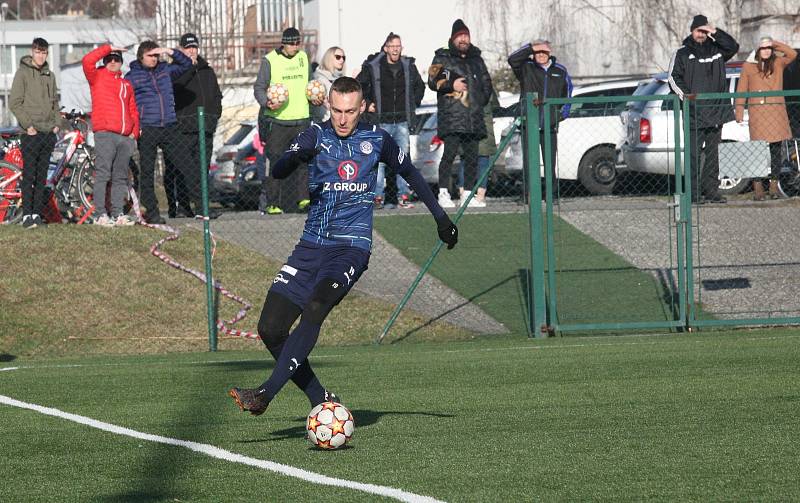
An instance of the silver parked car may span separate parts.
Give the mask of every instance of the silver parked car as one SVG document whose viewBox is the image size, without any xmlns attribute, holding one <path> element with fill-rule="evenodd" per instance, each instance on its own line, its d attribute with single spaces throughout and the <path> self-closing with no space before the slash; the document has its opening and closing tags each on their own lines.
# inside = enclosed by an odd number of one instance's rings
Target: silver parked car
<svg viewBox="0 0 800 503">
<path fill-rule="evenodd" d="M 626 132 L 625 139 L 617 148 L 618 159 L 631 171 L 669 175 L 674 175 L 674 114 L 671 100 L 656 98 L 650 101 L 630 102 L 620 118 Z M 731 121 L 723 125 L 719 152 L 720 174 L 720 192 L 727 195 L 739 193 L 750 185 L 750 177 L 767 175 L 769 154 L 762 142 L 749 142 L 749 131 L 746 120 L 741 124 Z M 646 95 L 663 96 L 673 94 L 667 82 L 668 73 L 657 74 L 648 84 L 636 91 L 633 95 Z M 727 66 L 728 92 L 735 92 L 741 69 L 740 64 L 733 63 Z"/>
</svg>

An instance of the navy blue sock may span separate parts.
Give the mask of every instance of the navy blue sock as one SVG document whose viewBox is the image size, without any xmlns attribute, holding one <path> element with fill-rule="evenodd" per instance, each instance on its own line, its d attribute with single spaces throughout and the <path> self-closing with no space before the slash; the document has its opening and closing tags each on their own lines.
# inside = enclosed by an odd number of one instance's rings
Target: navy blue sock
<svg viewBox="0 0 800 503">
<path fill-rule="evenodd" d="M 280 390 L 293 376 L 307 359 L 317 341 L 321 326 L 301 319 L 300 323 L 290 335 L 284 344 L 271 376 L 260 387 L 266 394 L 271 401 Z"/>
</svg>

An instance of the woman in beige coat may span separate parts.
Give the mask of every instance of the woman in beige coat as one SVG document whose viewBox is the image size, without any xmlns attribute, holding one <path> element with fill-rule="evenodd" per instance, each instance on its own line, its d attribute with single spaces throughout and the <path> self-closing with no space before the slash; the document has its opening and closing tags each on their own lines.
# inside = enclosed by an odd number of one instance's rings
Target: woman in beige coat
<svg viewBox="0 0 800 503">
<path fill-rule="evenodd" d="M 776 96 L 773 97 L 747 97 L 750 139 L 768 141 L 771 160 L 771 170 L 769 188 L 769 194 L 774 199 L 785 197 L 779 189 L 777 177 L 780 170 L 782 155 L 781 149 L 783 141 L 792 138 L 784 97 Z M 783 81 L 784 67 L 792 62 L 797 56 L 797 52 L 788 45 L 774 40 L 770 37 L 765 37 L 760 40 L 758 48 L 750 54 L 743 66 L 736 92 L 783 91 Z M 735 111 L 737 123 L 743 122 L 744 114 L 745 98 L 737 98 Z M 755 180 L 753 186 L 755 200 L 762 200 L 766 197 L 761 180 Z"/>
</svg>

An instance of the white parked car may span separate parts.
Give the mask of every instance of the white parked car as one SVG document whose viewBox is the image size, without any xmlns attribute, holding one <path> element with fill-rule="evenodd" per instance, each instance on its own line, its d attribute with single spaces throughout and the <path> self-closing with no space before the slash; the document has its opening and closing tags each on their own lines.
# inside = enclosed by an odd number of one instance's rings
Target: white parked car
<svg viewBox="0 0 800 503">
<path fill-rule="evenodd" d="M 648 173 L 674 175 L 675 146 L 673 102 L 658 97 L 673 94 L 667 82 L 668 75 L 664 73 L 657 75 L 634 94 L 658 96 L 652 100 L 631 102 L 619 116 L 626 131 L 625 139 L 618 147 L 618 159 L 624 163 L 627 170 Z M 750 142 L 746 113 L 745 120 L 741 125 L 732 120 L 722 126 L 722 142 L 719 148 L 720 182 L 720 193 L 733 194 L 741 192 L 750 185 L 750 177 L 767 176 L 769 169 L 769 153 L 767 144 L 763 142 Z M 728 64 L 726 72 L 728 87 L 725 92 L 735 92 L 741 69 L 741 64 Z M 684 132 L 681 124 L 681 139 Z"/>
</svg>

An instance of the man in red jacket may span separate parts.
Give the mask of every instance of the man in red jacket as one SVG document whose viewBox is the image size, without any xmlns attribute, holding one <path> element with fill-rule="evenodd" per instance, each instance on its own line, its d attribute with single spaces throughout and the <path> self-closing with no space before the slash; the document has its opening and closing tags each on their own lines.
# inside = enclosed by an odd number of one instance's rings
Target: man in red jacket
<svg viewBox="0 0 800 503">
<path fill-rule="evenodd" d="M 88 53 L 82 60 L 83 70 L 90 85 L 92 101 L 92 121 L 95 140 L 96 159 L 95 164 L 96 174 L 94 184 L 95 224 L 106 227 L 133 225 L 135 222 L 125 214 L 124 206 L 127 189 L 129 161 L 136 147 L 136 141 L 140 132 L 139 118 L 133 89 L 131 83 L 123 78 L 121 70 L 123 61 L 122 54 L 126 49 L 104 45 Z M 106 205 L 106 195 L 108 182 L 111 181 L 110 199 Z M 103 63 L 103 67 L 96 67 L 101 58 Z"/>
</svg>

